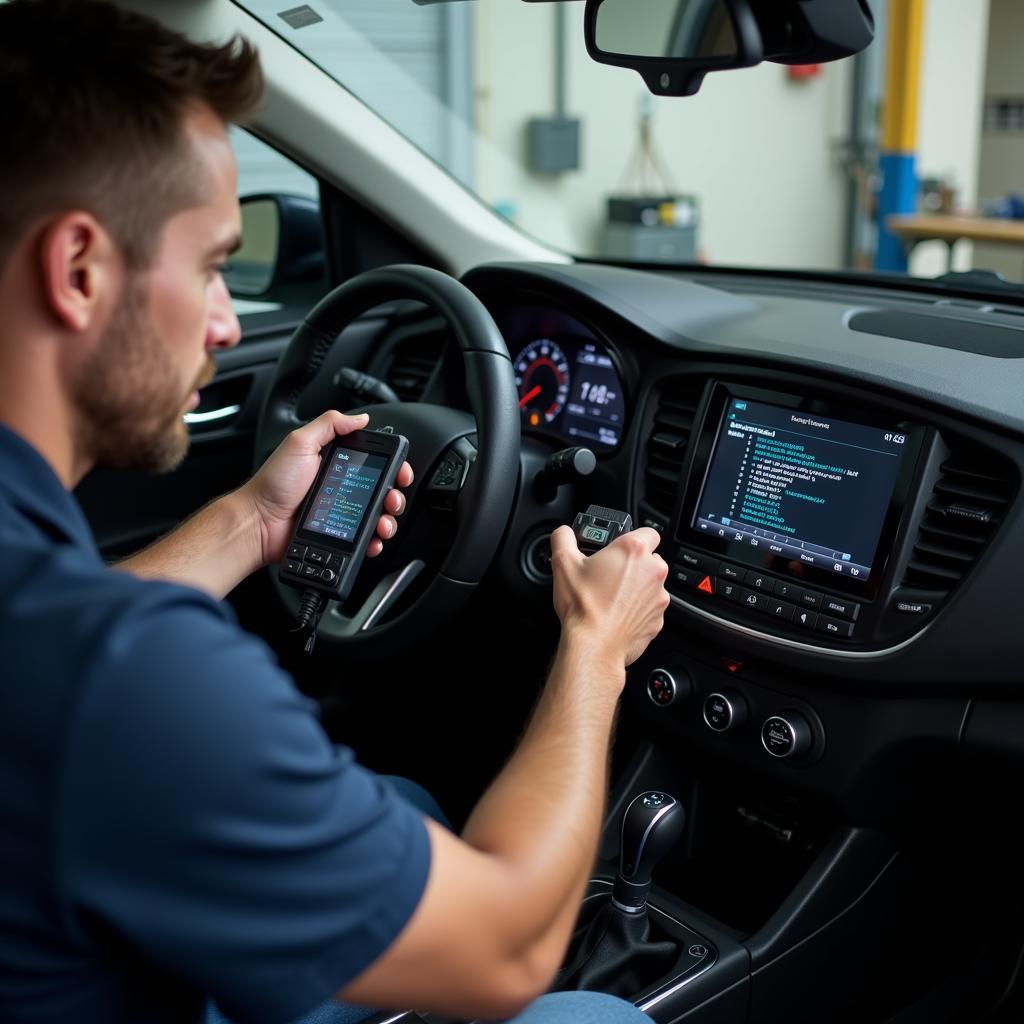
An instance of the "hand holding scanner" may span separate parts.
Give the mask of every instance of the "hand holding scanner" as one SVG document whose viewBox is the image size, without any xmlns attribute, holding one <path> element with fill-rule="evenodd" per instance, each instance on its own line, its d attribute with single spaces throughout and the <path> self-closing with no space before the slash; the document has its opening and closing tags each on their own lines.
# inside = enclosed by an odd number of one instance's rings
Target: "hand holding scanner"
<svg viewBox="0 0 1024 1024">
<path fill-rule="evenodd" d="M 322 451 L 322 465 L 300 511 L 296 528 L 279 573 L 281 582 L 306 592 L 315 592 L 324 602 L 328 599 L 344 601 L 350 593 L 383 509 L 384 500 L 408 452 L 409 444 L 404 436 L 368 430 L 360 430 L 338 438 Z"/>
</svg>

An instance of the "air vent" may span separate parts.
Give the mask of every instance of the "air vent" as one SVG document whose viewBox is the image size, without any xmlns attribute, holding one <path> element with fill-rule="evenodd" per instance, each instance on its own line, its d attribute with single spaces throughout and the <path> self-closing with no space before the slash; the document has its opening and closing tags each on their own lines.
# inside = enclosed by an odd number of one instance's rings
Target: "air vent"
<svg viewBox="0 0 1024 1024">
<path fill-rule="evenodd" d="M 963 445 L 953 451 L 943 464 L 920 527 L 916 543 L 902 583 L 906 586 L 945 594 L 953 589 L 968 571 L 998 527 L 1016 490 L 1016 472 L 1007 461 L 989 450 L 971 445 Z"/>
<path fill-rule="evenodd" d="M 442 356 L 446 335 L 442 332 L 417 333 L 404 339 L 395 346 L 385 379 L 403 401 L 414 402 L 420 400 Z"/>
<path fill-rule="evenodd" d="M 640 495 L 640 503 L 644 513 L 651 513 L 666 526 L 673 514 L 683 464 L 685 460 L 696 413 L 705 385 L 704 378 L 674 378 L 662 386 L 654 419 L 646 447 Z"/>
</svg>

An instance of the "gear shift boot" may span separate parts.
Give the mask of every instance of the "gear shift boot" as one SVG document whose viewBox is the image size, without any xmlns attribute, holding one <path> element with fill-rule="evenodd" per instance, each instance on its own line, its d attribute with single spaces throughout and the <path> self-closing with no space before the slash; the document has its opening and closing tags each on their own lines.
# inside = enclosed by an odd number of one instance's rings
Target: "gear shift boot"
<svg viewBox="0 0 1024 1024">
<path fill-rule="evenodd" d="M 612 883 L 610 879 L 595 879 L 590 883 L 564 963 L 552 986 L 553 990 L 589 990 L 607 992 L 635 1002 L 642 992 L 646 998 L 657 999 L 660 991 L 677 986 L 687 975 L 699 973 L 713 965 L 718 957 L 717 948 L 706 938 L 652 904 L 643 914 L 627 914 L 617 909 L 611 899 Z"/>
<path fill-rule="evenodd" d="M 627 914 L 617 910 L 609 899 L 599 899 L 586 903 L 570 945 L 564 967 L 556 979 L 556 987 L 604 992 L 623 997 L 631 997 L 667 974 L 679 960 L 679 945 L 665 934 L 653 935 L 649 914 Z"/>
</svg>

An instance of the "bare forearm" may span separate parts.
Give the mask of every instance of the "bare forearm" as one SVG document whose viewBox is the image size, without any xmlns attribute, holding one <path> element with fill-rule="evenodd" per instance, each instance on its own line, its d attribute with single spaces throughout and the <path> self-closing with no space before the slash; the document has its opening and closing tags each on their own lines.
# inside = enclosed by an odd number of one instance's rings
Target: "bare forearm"
<svg viewBox="0 0 1024 1024">
<path fill-rule="evenodd" d="M 538 909 L 528 941 L 564 945 L 592 867 L 604 815 L 609 748 L 618 697 L 624 681 L 624 668 L 583 635 L 564 638 L 534 716 L 515 754 L 475 808 L 463 832 L 463 839 L 479 850 L 497 856 L 512 868 L 523 895 Z"/>
<path fill-rule="evenodd" d="M 239 582 L 261 565 L 262 557 L 259 528 L 252 506 L 235 491 L 208 504 L 173 531 L 137 554 L 117 564 L 117 568 L 144 578 L 168 580 L 201 589 L 218 599 L 225 597 Z"/>
</svg>

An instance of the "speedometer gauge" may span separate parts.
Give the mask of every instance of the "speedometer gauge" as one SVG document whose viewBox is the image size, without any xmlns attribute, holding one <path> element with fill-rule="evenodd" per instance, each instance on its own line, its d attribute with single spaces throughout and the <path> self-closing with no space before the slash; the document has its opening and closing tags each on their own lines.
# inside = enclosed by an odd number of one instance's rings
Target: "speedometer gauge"
<svg viewBox="0 0 1024 1024">
<path fill-rule="evenodd" d="M 536 427 L 544 423 L 551 423 L 561 412 L 569 395 L 570 385 L 569 364 L 560 347 L 553 340 L 539 339 L 530 344 L 517 356 L 514 365 L 521 415 L 524 425 Z"/>
</svg>

